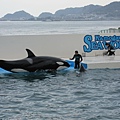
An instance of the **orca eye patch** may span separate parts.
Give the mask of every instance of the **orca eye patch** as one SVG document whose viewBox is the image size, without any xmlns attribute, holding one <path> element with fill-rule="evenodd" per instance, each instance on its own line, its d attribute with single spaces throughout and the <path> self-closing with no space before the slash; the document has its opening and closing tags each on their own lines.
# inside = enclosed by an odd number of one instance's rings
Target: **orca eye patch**
<svg viewBox="0 0 120 120">
<path fill-rule="evenodd" d="M 55 62 L 59 65 L 64 65 L 64 63 L 62 62 Z"/>
</svg>

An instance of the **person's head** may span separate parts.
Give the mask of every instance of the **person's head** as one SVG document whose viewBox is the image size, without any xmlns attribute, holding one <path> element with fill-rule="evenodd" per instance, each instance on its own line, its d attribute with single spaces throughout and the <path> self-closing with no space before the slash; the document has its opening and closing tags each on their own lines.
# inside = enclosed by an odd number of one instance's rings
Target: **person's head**
<svg viewBox="0 0 120 120">
<path fill-rule="evenodd" d="M 78 51 L 76 49 L 75 54 L 78 54 Z"/>
</svg>

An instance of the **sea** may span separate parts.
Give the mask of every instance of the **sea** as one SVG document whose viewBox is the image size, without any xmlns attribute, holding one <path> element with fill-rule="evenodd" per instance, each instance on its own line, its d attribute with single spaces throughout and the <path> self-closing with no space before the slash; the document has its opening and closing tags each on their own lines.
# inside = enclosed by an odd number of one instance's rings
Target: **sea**
<svg viewBox="0 0 120 120">
<path fill-rule="evenodd" d="M 37 72 L 39 73 L 0 73 L 0 120 L 120 120 L 120 69 L 88 69 L 87 71 L 80 73 L 75 70 L 71 71 Z M 64 21 L 60 22 L 60 21 L 55 22 L 25 21 L 0 21 L 0 36 L 19 35 L 25 35 L 60 34 L 98 34 L 100 30 L 112 28 L 118 28 L 120 24 L 120 21 Z"/>
<path fill-rule="evenodd" d="M 101 30 L 105 30 L 111 28 L 116 28 L 120 27 L 120 21 L 61 21 L 51 22 L 33 21 L 0 21 L 0 35 L 35 35 L 52 34 L 98 34 Z"/>
</svg>

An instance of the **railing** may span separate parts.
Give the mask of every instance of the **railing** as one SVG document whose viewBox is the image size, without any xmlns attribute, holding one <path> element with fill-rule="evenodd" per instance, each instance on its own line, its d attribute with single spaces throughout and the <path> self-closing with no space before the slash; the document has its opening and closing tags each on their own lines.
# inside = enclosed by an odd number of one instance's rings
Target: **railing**
<svg viewBox="0 0 120 120">
<path fill-rule="evenodd" d="M 111 29 L 102 30 L 98 33 L 120 33 L 120 28 L 117 29 L 113 28 L 109 28 Z"/>
</svg>

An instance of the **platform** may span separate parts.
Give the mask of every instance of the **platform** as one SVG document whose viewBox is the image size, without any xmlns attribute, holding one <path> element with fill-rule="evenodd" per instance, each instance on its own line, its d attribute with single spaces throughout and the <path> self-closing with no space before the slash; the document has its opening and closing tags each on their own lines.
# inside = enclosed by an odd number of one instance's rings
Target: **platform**
<svg viewBox="0 0 120 120">
<path fill-rule="evenodd" d="M 120 56 L 97 56 L 93 57 L 83 57 L 83 62 L 87 64 L 88 65 L 88 69 L 102 69 L 106 68 L 113 69 L 119 69 L 120 67 Z"/>
<path fill-rule="evenodd" d="M 85 70 L 94 69 L 106 69 L 104 68 L 113 69 L 120 69 L 120 56 L 97 56 L 93 57 L 83 57 L 83 60 L 82 65 L 84 66 Z M 66 59 L 67 58 L 63 58 L 70 64 L 70 68 L 66 69 L 69 70 L 73 70 L 74 68 L 74 60 L 68 60 L 68 58 Z M 10 72 L 5 70 L 1 68 L 0 69 L 0 73 L 10 73 Z"/>
</svg>

